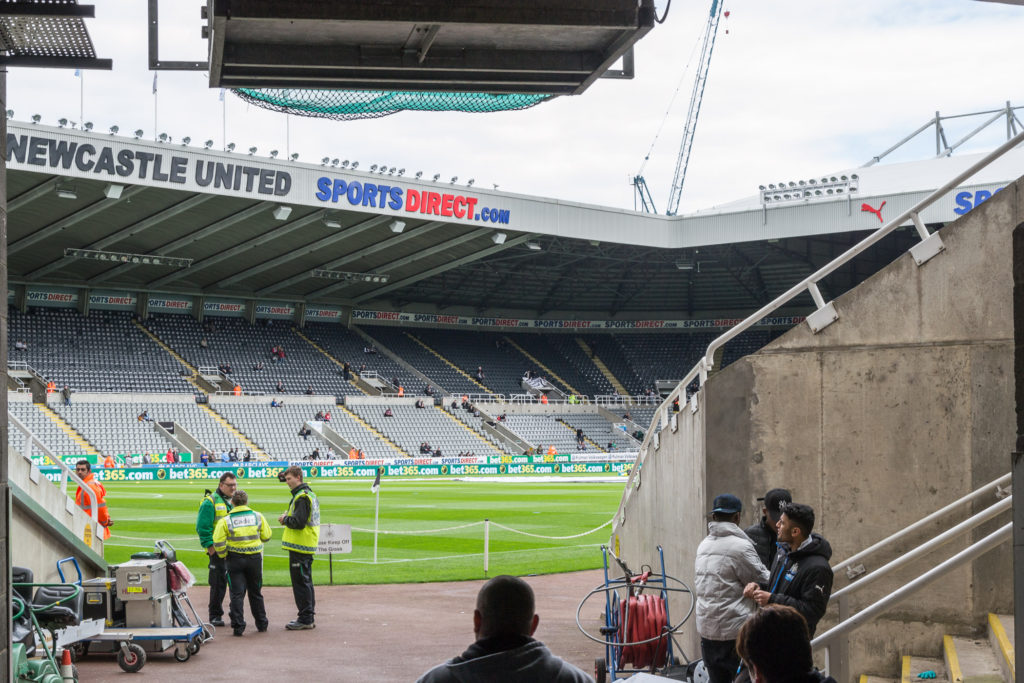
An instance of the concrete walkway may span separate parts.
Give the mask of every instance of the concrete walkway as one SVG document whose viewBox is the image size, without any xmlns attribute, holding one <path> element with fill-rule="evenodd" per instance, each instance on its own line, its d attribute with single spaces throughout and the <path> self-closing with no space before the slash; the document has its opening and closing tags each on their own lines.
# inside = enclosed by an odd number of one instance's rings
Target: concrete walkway
<svg viewBox="0 0 1024 683">
<path fill-rule="evenodd" d="M 219 628 L 217 637 L 186 663 L 175 662 L 172 652 L 151 656 L 141 672 L 129 675 L 121 671 L 112 655 L 90 655 L 78 664 L 82 681 L 144 680 L 156 683 L 179 683 L 183 680 L 248 682 L 276 680 L 339 681 L 412 681 L 432 666 L 462 652 L 473 640 L 472 615 L 476 595 L 483 581 L 441 583 L 317 587 L 317 629 L 290 633 L 283 626 L 296 615 L 290 588 L 266 588 L 264 592 L 271 630 L 258 634 L 250 622 L 243 638 L 232 637 L 230 627 Z M 602 584 L 601 570 L 572 573 L 527 577 L 536 594 L 540 623 L 536 636 L 555 653 L 593 675 L 594 659 L 605 655 L 602 646 L 583 637 L 575 623 L 576 608 L 588 591 Z M 602 624 L 599 617 L 604 604 L 597 595 L 589 601 L 582 622 L 594 634 Z M 206 616 L 207 587 L 191 588 L 190 597 L 202 616 Z"/>
</svg>

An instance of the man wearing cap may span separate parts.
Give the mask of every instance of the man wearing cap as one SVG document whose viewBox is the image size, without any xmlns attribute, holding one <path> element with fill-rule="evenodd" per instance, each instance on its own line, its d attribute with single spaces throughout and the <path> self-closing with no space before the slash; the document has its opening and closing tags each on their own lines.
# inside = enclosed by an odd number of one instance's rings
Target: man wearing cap
<svg viewBox="0 0 1024 683">
<path fill-rule="evenodd" d="M 759 557 L 764 566 L 771 569 L 777 550 L 777 525 L 780 518 L 783 505 L 793 501 L 790 493 L 787 489 L 776 488 L 767 492 L 764 497 L 758 499 L 762 504 L 762 515 L 759 522 L 745 529 L 745 533 L 753 542 Z"/>
<path fill-rule="evenodd" d="M 738 525 L 742 508 L 740 499 L 731 494 L 721 494 L 714 499 L 708 536 L 698 546 L 695 563 L 696 613 L 697 630 L 701 638 L 702 655 L 711 683 L 730 683 L 734 678 L 740 662 L 735 647 L 736 638 L 742 625 L 756 610 L 755 601 L 744 597 L 744 586 L 767 581 L 769 573 L 759 558 L 753 543 Z"/>
</svg>

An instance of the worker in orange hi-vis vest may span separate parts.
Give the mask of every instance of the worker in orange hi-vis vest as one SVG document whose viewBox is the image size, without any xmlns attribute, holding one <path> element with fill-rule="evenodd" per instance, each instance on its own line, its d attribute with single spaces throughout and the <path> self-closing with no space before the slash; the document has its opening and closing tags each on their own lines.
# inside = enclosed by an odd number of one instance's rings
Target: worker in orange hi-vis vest
<svg viewBox="0 0 1024 683">
<path fill-rule="evenodd" d="M 236 396 L 240 396 L 242 393 L 242 388 L 238 385 L 236 384 L 233 389 L 233 394 Z"/>
<path fill-rule="evenodd" d="M 103 463 L 104 468 L 114 468 L 118 466 L 116 461 L 113 456 L 109 454 L 105 456 Z"/>
<path fill-rule="evenodd" d="M 47 383 L 46 388 L 48 394 L 53 393 L 56 391 L 56 387 L 55 382 L 51 380 Z"/>
<path fill-rule="evenodd" d="M 91 495 L 86 494 L 80 485 L 76 491 L 75 500 L 77 505 L 87 513 L 91 515 L 93 505 L 97 505 L 97 520 L 103 528 L 103 540 L 109 539 L 110 535 L 109 527 L 114 523 L 109 516 L 105 496 L 106 492 L 101 483 L 95 480 L 95 476 L 91 471 L 91 464 L 85 459 L 77 461 L 75 471 L 78 476 L 90 490 Z"/>
<path fill-rule="evenodd" d="M 553 444 L 551 445 L 550 445 L 547 451 L 547 455 L 557 455 L 558 453 L 556 448 Z"/>
<path fill-rule="evenodd" d="M 546 394 L 541 394 L 540 400 L 541 404 L 546 405 L 550 402 Z"/>
<path fill-rule="evenodd" d="M 398 387 L 398 394 L 397 392 L 398 397 L 404 397 L 404 388 L 401 384 Z"/>
</svg>

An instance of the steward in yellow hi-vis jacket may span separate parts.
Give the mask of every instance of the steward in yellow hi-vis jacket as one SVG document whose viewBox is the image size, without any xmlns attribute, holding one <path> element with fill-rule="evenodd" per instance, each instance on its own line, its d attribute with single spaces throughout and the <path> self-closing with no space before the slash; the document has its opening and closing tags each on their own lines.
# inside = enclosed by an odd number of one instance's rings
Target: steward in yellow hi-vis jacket
<svg viewBox="0 0 1024 683">
<path fill-rule="evenodd" d="M 287 511 L 277 519 L 285 528 L 282 539 L 282 547 L 288 550 L 291 582 L 298 613 L 297 619 L 285 624 L 287 630 L 303 630 L 315 628 L 315 597 L 312 576 L 312 561 L 318 545 L 320 518 L 319 504 L 315 494 L 302 480 L 303 474 L 299 466 L 291 466 L 279 474 L 279 480 L 288 484 L 292 495 Z"/>
<path fill-rule="evenodd" d="M 263 544 L 271 538 L 271 529 L 264 516 L 248 507 L 248 496 L 244 490 L 238 489 L 231 498 L 232 510 L 218 521 L 213 534 L 213 546 L 218 556 L 226 559 L 230 596 L 229 615 L 234 636 L 242 636 L 246 627 L 243 610 L 243 599 L 248 592 L 250 610 L 258 631 L 265 632 L 269 626 L 262 594 L 262 559 Z"/>
</svg>

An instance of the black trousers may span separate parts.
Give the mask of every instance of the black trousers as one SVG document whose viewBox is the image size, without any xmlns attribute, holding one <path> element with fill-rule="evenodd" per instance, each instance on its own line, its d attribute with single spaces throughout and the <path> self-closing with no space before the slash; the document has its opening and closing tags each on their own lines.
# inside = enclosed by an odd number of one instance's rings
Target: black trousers
<svg viewBox="0 0 1024 683">
<path fill-rule="evenodd" d="M 735 648 L 735 640 L 721 641 L 701 638 L 701 648 L 703 660 L 708 671 L 710 683 L 732 683 L 736 675 L 740 660 Z"/>
<path fill-rule="evenodd" d="M 227 589 L 227 575 L 226 560 L 215 555 L 209 556 L 209 573 L 208 580 L 210 589 L 208 610 L 210 620 L 222 619 L 224 613 L 223 602 Z"/>
<path fill-rule="evenodd" d="M 230 600 L 229 615 L 232 628 L 236 631 L 243 631 L 246 625 L 244 617 L 243 604 L 244 598 L 248 592 L 249 608 L 258 630 L 264 630 L 269 626 L 262 594 L 262 554 L 249 554 L 229 553 L 226 562 L 230 584 Z"/>
<path fill-rule="evenodd" d="M 297 621 L 306 624 L 314 623 L 315 603 L 315 597 L 312 576 L 312 566 L 313 558 L 312 554 L 296 552 L 289 550 L 289 558 L 290 576 L 293 590 L 293 594 L 298 611 Z"/>
</svg>

